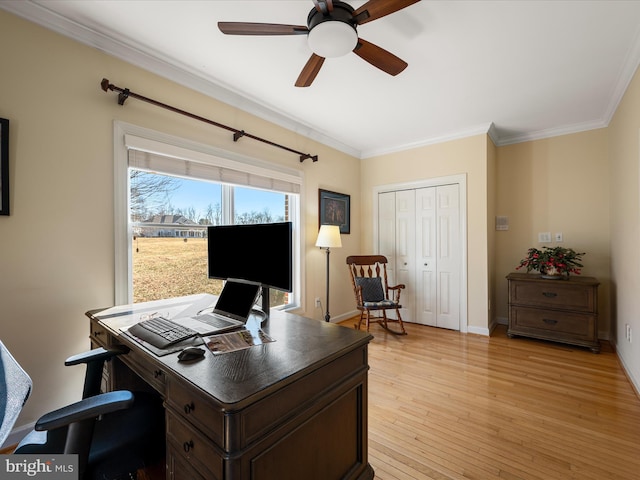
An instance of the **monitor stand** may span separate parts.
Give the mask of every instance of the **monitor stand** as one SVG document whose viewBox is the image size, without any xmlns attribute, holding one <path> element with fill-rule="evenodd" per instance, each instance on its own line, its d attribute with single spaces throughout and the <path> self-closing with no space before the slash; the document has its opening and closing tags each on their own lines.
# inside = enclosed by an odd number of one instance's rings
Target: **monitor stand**
<svg viewBox="0 0 640 480">
<path fill-rule="evenodd" d="M 262 305 L 261 307 L 264 313 L 264 321 L 268 320 L 270 312 L 269 288 L 263 286 L 262 289 Z"/>
</svg>

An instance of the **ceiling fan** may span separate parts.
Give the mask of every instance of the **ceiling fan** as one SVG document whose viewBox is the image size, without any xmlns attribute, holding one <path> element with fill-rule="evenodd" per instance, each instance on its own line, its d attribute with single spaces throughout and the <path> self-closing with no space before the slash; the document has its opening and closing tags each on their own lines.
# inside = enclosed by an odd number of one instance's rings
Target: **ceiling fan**
<svg viewBox="0 0 640 480">
<path fill-rule="evenodd" d="M 307 62 L 295 83 L 295 87 L 306 87 L 312 84 L 326 58 L 343 56 L 352 51 L 361 58 L 383 71 L 394 76 L 403 71 L 408 64 L 393 54 L 377 46 L 358 37 L 357 26 L 377 19 L 400 10 L 421 0 L 370 0 L 356 10 L 344 1 L 332 0 L 313 0 L 314 6 L 308 15 L 306 26 L 265 23 L 237 22 L 217 22 L 221 33 L 232 35 L 307 35 L 309 45 L 313 53 Z"/>
</svg>

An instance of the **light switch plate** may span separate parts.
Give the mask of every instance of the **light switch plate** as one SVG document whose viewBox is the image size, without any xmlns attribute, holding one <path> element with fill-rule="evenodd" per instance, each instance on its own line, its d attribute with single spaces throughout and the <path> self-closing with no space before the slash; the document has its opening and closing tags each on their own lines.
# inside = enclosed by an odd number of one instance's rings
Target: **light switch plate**
<svg viewBox="0 0 640 480">
<path fill-rule="evenodd" d="M 538 235 L 538 242 L 541 243 L 550 243 L 551 241 L 551 232 L 540 232 Z"/>
</svg>

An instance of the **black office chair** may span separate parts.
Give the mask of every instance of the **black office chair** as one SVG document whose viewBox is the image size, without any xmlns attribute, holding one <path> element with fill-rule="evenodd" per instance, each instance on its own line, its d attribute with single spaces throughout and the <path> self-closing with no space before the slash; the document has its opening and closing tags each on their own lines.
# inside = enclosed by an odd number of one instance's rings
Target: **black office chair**
<svg viewBox="0 0 640 480">
<path fill-rule="evenodd" d="M 19 454 L 56 454 L 69 453 L 78 454 L 80 479 L 135 479 L 137 471 L 164 459 L 164 411 L 159 396 L 142 392 L 119 391 L 99 394 L 104 362 L 127 352 L 126 347 L 109 350 L 99 348 L 89 352 L 68 358 L 66 365 L 87 364 L 82 400 L 45 415 L 36 422 L 35 429 L 20 442 L 14 453 Z M 32 381 L 0 340 L 0 435 L 0 445 L 6 439 L 31 391 Z"/>
</svg>

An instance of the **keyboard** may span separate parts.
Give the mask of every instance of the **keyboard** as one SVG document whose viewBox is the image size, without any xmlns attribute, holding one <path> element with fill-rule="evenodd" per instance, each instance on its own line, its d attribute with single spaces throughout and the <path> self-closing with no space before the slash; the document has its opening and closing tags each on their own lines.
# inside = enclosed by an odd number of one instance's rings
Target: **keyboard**
<svg viewBox="0 0 640 480">
<path fill-rule="evenodd" d="M 163 349 L 174 344 L 197 335 L 196 331 L 171 321 L 163 317 L 155 317 L 151 319 L 142 321 L 134 325 L 129 328 L 129 333 L 158 348 Z"/>
<path fill-rule="evenodd" d="M 224 328 L 233 325 L 242 326 L 242 324 L 237 321 L 228 319 L 220 315 L 213 313 L 206 313 L 198 315 L 196 318 L 199 321 L 216 328 Z"/>
</svg>

